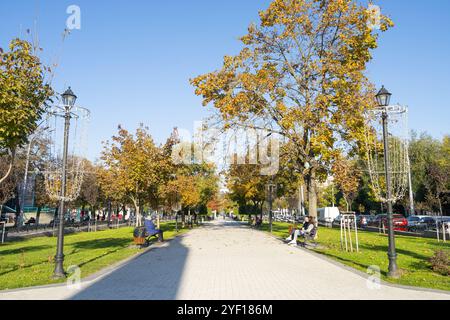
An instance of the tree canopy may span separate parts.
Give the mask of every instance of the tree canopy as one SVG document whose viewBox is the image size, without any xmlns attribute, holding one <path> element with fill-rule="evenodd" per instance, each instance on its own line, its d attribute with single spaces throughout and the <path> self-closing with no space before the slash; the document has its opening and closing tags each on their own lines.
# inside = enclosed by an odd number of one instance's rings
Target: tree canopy
<svg viewBox="0 0 450 320">
<path fill-rule="evenodd" d="M 310 211 L 313 215 L 316 211 L 316 183 L 321 171 L 329 170 L 332 160 L 344 152 L 348 152 L 361 146 L 364 139 L 364 112 L 374 105 L 374 90 L 365 75 L 366 65 L 371 59 L 371 50 L 377 47 L 378 33 L 370 27 L 371 16 L 367 9 L 355 1 L 347 0 L 274 0 L 267 10 L 260 12 L 260 23 L 249 27 L 248 34 L 242 37 L 243 49 L 235 56 L 225 56 L 222 69 L 201 75 L 191 80 L 197 95 L 203 96 L 203 105 L 213 104 L 225 127 L 241 124 L 263 128 L 280 134 L 292 142 L 291 158 L 304 173 L 308 188 Z M 388 17 L 381 16 L 380 28 L 383 32 L 394 24 Z"/>
</svg>

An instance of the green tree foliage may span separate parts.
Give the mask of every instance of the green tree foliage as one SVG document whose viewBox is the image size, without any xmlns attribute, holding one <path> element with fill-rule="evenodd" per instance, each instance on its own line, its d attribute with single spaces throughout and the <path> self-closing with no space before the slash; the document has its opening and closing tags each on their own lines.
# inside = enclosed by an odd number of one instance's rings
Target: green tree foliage
<svg viewBox="0 0 450 320">
<path fill-rule="evenodd" d="M 11 41 L 8 52 L 4 52 L 0 49 L 0 152 L 4 154 L 9 154 L 10 158 L 10 164 L 5 172 L 0 172 L 0 185 L 11 172 L 17 149 L 27 143 L 29 135 L 35 131 L 38 121 L 42 116 L 46 104 L 53 93 L 49 85 L 45 83 L 45 79 L 44 72 L 47 68 L 42 65 L 38 57 L 34 55 L 32 45 L 26 41 L 16 39 Z"/>
</svg>

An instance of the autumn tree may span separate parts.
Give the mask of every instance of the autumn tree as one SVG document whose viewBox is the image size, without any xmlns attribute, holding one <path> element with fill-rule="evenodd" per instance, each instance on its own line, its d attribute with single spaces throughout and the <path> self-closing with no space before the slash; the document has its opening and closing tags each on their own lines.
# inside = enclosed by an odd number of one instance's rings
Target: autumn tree
<svg viewBox="0 0 450 320">
<path fill-rule="evenodd" d="M 147 129 L 142 124 L 136 131 L 134 135 L 123 128 L 119 126 L 119 131 L 117 135 L 112 138 L 112 142 L 105 142 L 101 158 L 104 164 L 105 169 L 101 174 L 102 189 L 108 194 L 118 196 L 124 194 L 133 204 L 136 211 L 136 225 L 140 226 L 142 222 L 142 209 L 145 202 L 150 200 L 150 192 L 158 185 L 160 171 L 159 168 L 160 151 L 154 143 Z"/>
<path fill-rule="evenodd" d="M 213 165 L 205 163 L 192 163 L 190 164 L 184 164 L 176 166 L 177 170 L 173 172 L 172 177 L 167 183 L 165 188 L 168 199 L 175 199 L 181 205 L 182 211 L 182 221 L 185 222 L 185 214 L 191 215 L 192 211 L 202 214 L 206 212 L 208 203 L 216 197 L 218 190 L 218 178 Z"/>
<path fill-rule="evenodd" d="M 333 159 L 345 150 L 356 149 L 364 139 L 364 111 L 374 106 L 373 90 L 364 73 L 367 64 L 371 59 L 371 50 L 377 47 L 377 32 L 370 28 L 371 15 L 365 7 L 353 0 L 274 0 L 267 10 L 260 12 L 260 23 L 249 27 L 248 34 L 241 38 L 244 47 L 238 55 L 225 57 L 222 69 L 192 79 L 191 83 L 196 89 L 196 94 L 202 96 L 204 106 L 212 104 L 216 109 L 224 127 L 242 125 L 269 130 L 282 136 L 292 143 L 291 156 L 298 170 L 302 170 L 308 190 L 310 215 L 316 215 L 317 191 L 317 181 L 329 167 Z M 380 27 L 383 32 L 394 24 L 386 17 L 381 15 Z"/>
<path fill-rule="evenodd" d="M 360 171 L 355 161 L 344 158 L 342 158 L 335 161 L 333 165 L 333 174 L 334 180 L 337 184 L 341 191 L 346 204 L 347 212 L 351 211 L 353 202 L 356 197 L 357 196 L 360 182 Z"/>
<path fill-rule="evenodd" d="M 76 202 L 82 206 L 82 210 L 84 211 L 86 206 L 90 206 L 92 212 L 95 215 L 96 208 L 99 203 L 101 196 L 100 184 L 98 180 L 100 167 L 95 165 L 88 160 L 84 158 L 84 174 L 83 181 L 81 187 L 79 196 Z"/>
<path fill-rule="evenodd" d="M 4 182 L 11 173 L 16 155 L 17 149 L 26 144 L 28 140 L 29 135 L 34 132 L 37 127 L 38 120 L 42 117 L 46 104 L 53 93 L 50 87 L 45 81 L 44 71 L 48 69 L 43 66 L 38 57 L 34 54 L 32 44 L 26 41 L 16 39 L 11 41 L 8 52 L 4 52 L 0 47 L 0 155 L 8 155 L 9 159 L 9 164 L 4 171 L 0 172 L 0 185 Z"/>
<path fill-rule="evenodd" d="M 239 207 L 239 213 L 249 215 L 263 215 L 263 207 L 266 200 L 267 199 L 266 186 L 269 180 L 269 176 L 264 176 L 260 174 L 260 165 L 246 164 L 231 164 L 226 177 L 226 182 L 229 192 L 228 196 L 230 200 L 237 203 Z"/>
</svg>

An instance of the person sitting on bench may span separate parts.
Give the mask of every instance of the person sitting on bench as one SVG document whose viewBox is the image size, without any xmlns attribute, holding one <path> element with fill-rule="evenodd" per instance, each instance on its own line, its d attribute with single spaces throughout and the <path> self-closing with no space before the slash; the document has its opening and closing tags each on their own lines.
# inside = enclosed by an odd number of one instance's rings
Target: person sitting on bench
<svg viewBox="0 0 450 320">
<path fill-rule="evenodd" d="M 291 241 L 287 244 L 292 245 L 297 245 L 297 240 L 299 236 L 304 237 L 306 235 L 311 233 L 315 227 L 314 217 L 305 217 L 305 220 L 302 229 L 297 229 L 293 230 L 292 234 L 287 238 L 286 237 L 286 241 Z"/>
<path fill-rule="evenodd" d="M 262 219 L 260 217 L 256 217 L 255 224 L 255 228 L 258 228 L 262 226 Z"/>
<path fill-rule="evenodd" d="M 150 219 L 146 219 L 144 223 L 145 229 L 145 236 L 148 237 L 157 236 L 159 242 L 163 242 L 164 241 L 163 236 L 163 231 L 158 229 L 156 229 L 156 227 L 152 220 Z"/>
</svg>

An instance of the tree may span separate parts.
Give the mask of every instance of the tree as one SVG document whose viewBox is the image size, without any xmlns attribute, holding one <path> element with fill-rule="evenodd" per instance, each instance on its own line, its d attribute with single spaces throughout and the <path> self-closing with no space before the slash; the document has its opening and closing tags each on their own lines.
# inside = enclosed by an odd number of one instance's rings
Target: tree
<svg viewBox="0 0 450 320">
<path fill-rule="evenodd" d="M 364 111 L 374 106 L 374 91 L 364 74 L 367 64 L 371 59 L 371 50 L 377 47 L 377 33 L 369 27 L 370 13 L 363 6 L 352 0 L 274 0 L 267 10 L 260 12 L 260 23 L 249 27 L 248 34 L 241 38 L 244 47 L 238 55 L 225 57 L 221 70 L 199 76 L 190 81 L 196 89 L 196 94 L 202 96 L 204 105 L 213 104 L 224 127 L 240 125 L 267 129 L 284 137 L 291 143 L 290 156 L 295 163 L 296 169 L 303 173 L 308 191 L 310 215 L 317 215 L 317 181 L 324 176 L 333 160 L 345 150 L 358 150 L 364 143 Z M 393 25 L 392 21 L 381 15 L 381 30 L 385 31 Z"/>
<path fill-rule="evenodd" d="M 443 213 L 446 202 L 450 188 L 450 179 L 448 179 L 450 171 L 450 141 L 449 136 L 445 136 L 442 141 L 433 138 L 429 135 L 425 133 L 419 135 L 413 131 L 409 149 L 410 156 L 414 197 L 416 201 L 416 208 L 420 210 L 432 211 L 437 210 Z"/>
<path fill-rule="evenodd" d="M 10 52 L 4 52 L 0 48 L 0 93 L 0 136 L 0 153 L 9 155 L 9 164 L 5 171 L 0 172 L 0 185 L 4 182 L 11 173 L 16 154 L 17 149 L 27 143 L 29 135 L 34 132 L 37 127 L 37 123 L 42 116 L 46 105 L 53 93 L 49 85 L 45 83 L 44 71 L 48 69 L 42 65 L 38 57 L 33 54 L 33 47 L 29 42 L 17 39 L 11 41 L 9 48 Z"/>
<path fill-rule="evenodd" d="M 333 176 L 341 191 L 346 204 L 347 212 L 351 211 L 353 202 L 357 195 L 359 187 L 360 181 L 360 171 L 357 167 L 357 162 L 343 158 L 337 160 L 333 165 Z"/>
<path fill-rule="evenodd" d="M 87 204 L 89 205 L 94 215 L 101 196 L 100 189 L 100 185 L 98 180 L 100 167 L 93 165 L 89 160 L 85 159 L 84 162 L 84 171 L 85 171 L 83 180 L 80 191 L 80 194 L 76 202 L 82 206 L 83 212 Z"/>
<path fill-rule="evenodd" d="M 113 143 L 105 142 L 101 158 L 105 166 L 105 170 L 102 171 L 100 180 L 106 195 L 125 196 L 133 203 L 136 211 L 136 225 L 140 226 L 142 222 L 142 209 L 145 201 L 149 199 L 149 192 L 157 186 L 159 179 L 159 166 L 160 152 L 154 143 L 147 129 L 141 125 L 136 131 L 135 135 L 131 134 L 126 130 L 119 126 L 119 130 L 118 135 L 112 138 Z"/>
<path fill-rule="evenodd" d="M 442 197 L 447 190 L 450 179 L 450 167 L 439 165 L 438 161 L 432 161 L 428 166 L 426 172 L 425 186 L 428 192 L 427 196 L 427 200 L 433 205 L 438 207 L 441 216 L 443 215 L 442 202 Z"/>
<path fill-rule="evenodd" d="M 260 165 L 246 164 L 232 164 L 227 174 L 226 181 L 229 192 L 228 196 L 230 200 L 237 203 L 239 207 L 239 214 L 256 215 L 261 215 L 262 217 L 264 203 L 267 197 L 266 186 L 269 181 L 270 177 L 266 176 L 260 175 Z"/>
<path fill-rule="evenodd" d="M 188 164 L 178 165 L 174 174 L 172 174 L 172 179 L 167 183 L 166 190 L 167 197 L 170 199 L 174 199 L 181 204 L 182 209 L 182 221 L 185 222 L 185 213 L 187 212 L 189 216 L 192 210 L 194 210 L 199 213 L 204 214 L 207 209 L 208 203 L 216 197 L 218 190 L 218 178 L 215 172 L 215 167 L 212 165 L 204 163 L 194 163 L 192 164 Z"/>
</svg>

